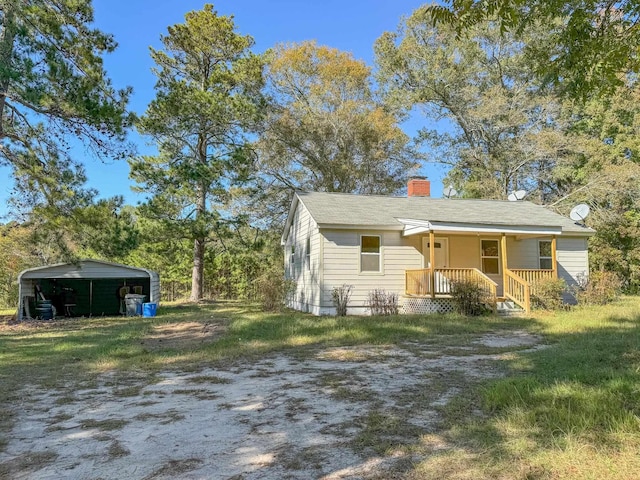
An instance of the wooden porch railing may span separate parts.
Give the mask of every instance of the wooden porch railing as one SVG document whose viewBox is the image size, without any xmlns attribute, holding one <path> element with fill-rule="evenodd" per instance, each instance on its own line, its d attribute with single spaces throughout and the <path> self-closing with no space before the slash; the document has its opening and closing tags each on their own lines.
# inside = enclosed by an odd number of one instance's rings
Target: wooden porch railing
<svg viewBox="0 0 640 480">
<path fill-rule="evenodd" d="M 405 291 L 407 295 L 417 295 L 422 296 L 433 295 L 447 295 L 451 293 L 451 284 L 455 282 L 468 281 L 476 283 L 482 288 L 495 304 L 497 284 L 479 270 L 475 268 L 441 268 L 435 269 L 434 276 L 434 289 L 431 285 L 431 271 L 428 267 L 424 269 L 410 270 L 405 271 Z"/>
<path fill-rule="evenodd" d="M 534 295 L 536 292 L 536 286 L 538 282 L 545 280 L 554 278 L 554 271 L 551 269 L 546 270 L 536 269 L 509 269 L 512 273 L 516 275 L 529 284 L 531 290 L 531 294 Z"/>
<path fill-rule="evenodd" d="M 505 297 L 512 300 L 523 308 L 528 314 L 531 309 L 531 288 L 529 283 L 511 270 L 505 268 L 505 285 L 503 285 L 503 293 Z"/>
</svg>

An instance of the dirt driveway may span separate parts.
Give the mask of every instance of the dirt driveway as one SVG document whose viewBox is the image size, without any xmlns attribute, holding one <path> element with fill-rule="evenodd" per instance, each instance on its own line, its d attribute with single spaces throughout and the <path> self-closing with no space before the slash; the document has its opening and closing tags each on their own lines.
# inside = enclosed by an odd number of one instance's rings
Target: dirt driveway
<svg viewBox="0 0 640 480">
<path fill-rule="evenodd" d="M 224 369 L 205 369 L 195 372 L 165 371 L 151 377 L 145 374 L 106 374 L 91 383 L 50 390 L 26 386 L 20 394 L 21 401 L 14 406 L 15 424 L 4 452 L 0 454 L 0 478 L 21 479 L 283 479 L 402 478 L 420 458 L 407 447 L 418 442 L 432 442 L 433 450 L 448 448 L 445 440 L 438 436 L 443 411 L 450 399 L 478 381 L 502 375 L 504 359 L 516 350 L 535 348 L 540 339 L 522 331 L 476 337 L 472 344 L 440 346 L 408 344 L 393 348 L 375 347 L 335 348 L 314 351 L 311 356 L 278 355 Z"/>
</svg>

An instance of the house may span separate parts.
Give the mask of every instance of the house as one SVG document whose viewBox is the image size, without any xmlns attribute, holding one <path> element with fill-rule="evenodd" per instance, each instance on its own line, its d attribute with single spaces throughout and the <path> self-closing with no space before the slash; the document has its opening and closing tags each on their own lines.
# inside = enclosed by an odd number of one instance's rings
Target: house
<svg viewBox="0 0 640 480">
<path fill-rule="evenodd" d="M 450 293 L 451 283 L 457 280 L 472 280 L 482 286 L 495 302 L 506 299 L 529 311 L 532 291 L 537 281 L 544 278 L 562 278 L 571 286 L 588 274 L 587 240 L 595 231 L 532 202 L 464 199 L 429 198 L 430 184 L 427 179 L 409 180 L 407 197 L 372 196 L 336 193 L 295 192 L 281 241 L 285 251 L 285 275 L 297 283 L 290 307 L 317 315 L 336 314 L 331 295 L 334 288 L 345 284 L 354 285 L 348 314 L 366 314 L 368 293 L 375 288 L 398 293 L 403 311 L 407 313 L 445 312 L 453 309 Z"/>
<path fill-rule="evenodd" d="M 18 275 L 19 294 L 18 320 L 33 316 L 36 297 L 45 298 L 52 301 L 59 315 L 78 316 L 118 315 L 124 313 L 123 296 L 127 293 L 138 293 L 145 296 L 146 301 L 156 303 L 160 301 L 160 284 L 159 275 L 151 270 L 102 261 L 86 259 L 73 263 L 63 263 L 24 270 Z"/>
</svg>

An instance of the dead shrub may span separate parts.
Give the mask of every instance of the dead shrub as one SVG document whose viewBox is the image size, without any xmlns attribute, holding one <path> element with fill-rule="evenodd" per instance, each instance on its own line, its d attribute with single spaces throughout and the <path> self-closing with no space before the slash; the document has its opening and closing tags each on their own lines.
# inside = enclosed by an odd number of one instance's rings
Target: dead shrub
<svg viewBox="0 0 640 480">
<path fill-rule="evenodd" d="M 558 310 L 562 308 L 564 304 L 563 299 L 563 294 L 566 289 L 566 282 L 562 279 L 544 279 L 535 283 L 532 289 L 533 293 L 531 298 L 534 308 L 538 308 L 548 310 Z"/>
<path fill-rule="evenodd" d="M 590 305 L 604 305 L 612 302 L 619 296 L 622 290 L 623 282 L 616 272 L 609 271 L 597 271 L 591 273 L 588 278 L 584 277 L 578 279 L 578 286 L 574 290 L 575 297 L 579 304 Z"/>
<path fill-rule="evenodd" d="M 399 298 L 397 293 L 391 292 L 387 292 L 382 289 L 374 289 L 368 293 L 367 305 L 371 312 L 371 315 L 382 315 L 386 316 L 393 315 L 397 315 L 399 312 L 398 300 Z"/>
<path fill-rule="evenodd" d="M 281 272 L 270 271 L 255 279 L 255 286 L 258 298 L 262 306 L 265 311 L 277 311 L 282 309 L 292 297 L 296 289 L 296 282 L 285 278 Z"/>
<path fill-rule="evenodd" d="M 456 281 L 451 283 L 450 293 L 452 297 L 457 312 L 466 316 L 478 316 L 484 314 L 489 310 L 488 305 L 492 302 L 484 289 L 478 283 L 471 281 Z"/>
<path fill-rule="evenodd" d="M 347 312 L 348 304 L 354 287 L 355 286 L 351 285 L 344 284 L 338 287 L 334 287 L 332 293 L 332 298 L 333 304 L 336 309 L 336 316 L 346 316 Z"/>
</svg>

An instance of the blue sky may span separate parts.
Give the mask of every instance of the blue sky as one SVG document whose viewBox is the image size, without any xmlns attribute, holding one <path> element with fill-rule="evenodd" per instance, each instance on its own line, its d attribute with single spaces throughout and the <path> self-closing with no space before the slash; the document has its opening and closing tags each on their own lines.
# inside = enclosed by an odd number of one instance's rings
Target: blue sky
<svg viewBox="0 0 640 480">
<path fill-rule="evenodd" d="M 373 66 L 373 43 L 385 31 L 396 29 L 403 15 L 407 15 L 426 2 L 421 0 L 223 0 L 212 3 L 219 14 L 234 15 L 238 32 L 253 36 L 256 42 L 255 51 L 261 52 L 280 42 L 294 42 L 313 39 L 319 43 L 349 52 Z M 149 55 L 149 46 L 160 49 L 159 35 L 165 34 L 168 26 L 183 22 L 185 12 L 201 9 L 205 2 L 188 0 L 93 0 L 96 26 L 106 32 L 113 34 L 119 45 L 118 49 L 105 59 L 105 67 L 115 87 L 133 86 L 134 93 L 129 107 L 137 113 L 143 113 L 148 103 L 153 99 L 155 78 L 151 71 L 153 64 Z M 131 193 L 127 162 L 121 161 L 104 163 L 92 158 L 85 158 L 90 187 L 96 188 L 102 196 L 124 195 L 127 202 L 134 204 L 145 197 Z M 444 169 L 428 164 L 423 172 L 432 180 L 432 195 L 441 196 Z M 151 153 L 154 149 L 138 136 L 131 135 L 140 153 Z M 11 188 L 12 180 L 4 176 L 0 183 L 0 195 L 6 199 Z M 406 132 L 411 136 L 426 120 L 417 118 L 405 125 Z M 80 148 L 79 155 L 85 154 Z"/>
</svg>

